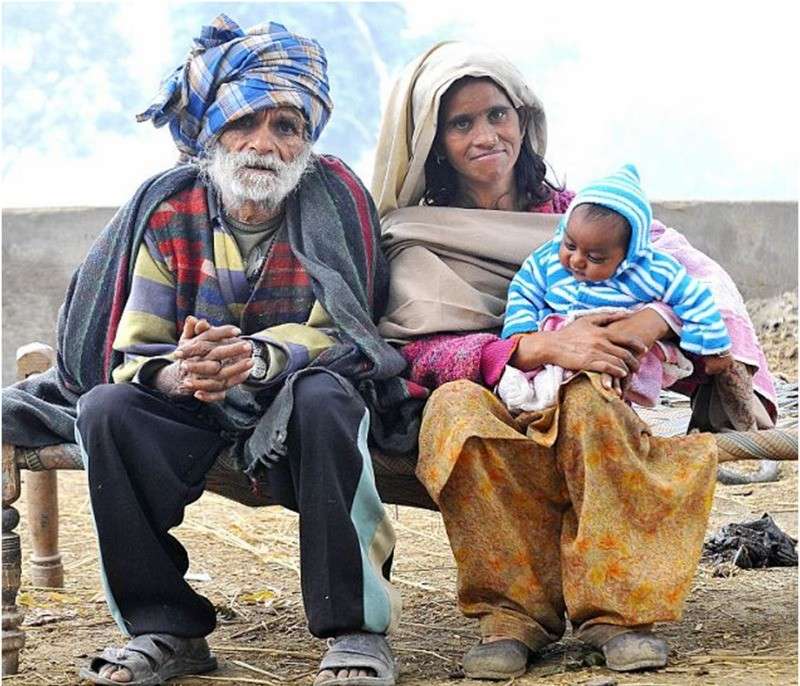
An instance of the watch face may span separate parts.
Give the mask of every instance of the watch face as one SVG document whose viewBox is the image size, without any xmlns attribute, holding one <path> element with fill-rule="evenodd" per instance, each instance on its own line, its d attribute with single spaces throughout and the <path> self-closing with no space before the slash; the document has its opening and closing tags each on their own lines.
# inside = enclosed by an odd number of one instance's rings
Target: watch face
<svg viewBox="0 0 800 686">
<path fill-rule="evenodd" d="M 250 378 L 257 381 L 263 380 L 266 377 L 268 369 L 266 361 L 258 355 L 252 356 L 253 364 L 250 374 Z"/>
</svg>

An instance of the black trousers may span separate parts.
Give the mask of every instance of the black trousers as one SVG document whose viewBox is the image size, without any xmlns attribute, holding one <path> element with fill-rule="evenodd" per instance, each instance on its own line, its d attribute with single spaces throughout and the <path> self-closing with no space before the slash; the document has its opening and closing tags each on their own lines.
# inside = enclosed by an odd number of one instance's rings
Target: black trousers
<svg viewBox="0 0 800 686">
<path fill-rule="evenodd" d="M 103 579 L 109 606 L 120 628 L 128 635 L 161 632 L 187 637 L 205 636 L 215 628 L 214 607 L 183 579 L 189 564 L 185 548 L 168 532 L 182 521 L 185 507 L 202 495 L 208 470 L 227 443 L 215 425 L 195 404 L 176 402 L 140 385 L 110 384 L 96 387 L 80 399 L 76 432 L 86 463 L 92 509 L 99 543 Z M 385 632 L 399 620 L 400 598 L 387 580 L 395 537 L 376 490 L 366 440 L 369 416 L 361 397 L 329 374 L 320 373 L 298 378 L 294 389 L 295 403 L 289 426 L 287 456 L 267 472 L 270 492 L 279 503 L 299 513 L 301 584 L 310 631 L 321 638 L 354 631 Z"/>
</svg>

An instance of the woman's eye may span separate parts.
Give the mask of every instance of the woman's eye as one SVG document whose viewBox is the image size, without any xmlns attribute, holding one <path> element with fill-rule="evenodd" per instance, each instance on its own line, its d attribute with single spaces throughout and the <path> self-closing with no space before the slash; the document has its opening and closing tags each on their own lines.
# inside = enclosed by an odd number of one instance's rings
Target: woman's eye
<svg viewBox="0 0 800 686">
<path fill-rule="evenodd" d="M 458 131 L 465 131 L 469 129 L 471 123 L 469 119 L 464 118 L 462 119 L 456 119 L 451 122 L 451 128 Z"/>
<path fill-rule="evenodd" d="M 507 114 L 506 109 L 502 108 L 491 109 L 488 116 L 490 121 L 501 121 L 506 118 Z"/>
</svg>

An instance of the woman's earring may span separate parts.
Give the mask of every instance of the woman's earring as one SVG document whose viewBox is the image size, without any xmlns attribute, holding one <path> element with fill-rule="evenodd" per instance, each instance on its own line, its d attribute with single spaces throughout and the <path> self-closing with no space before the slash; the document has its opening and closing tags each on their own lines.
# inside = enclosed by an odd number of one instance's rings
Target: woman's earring
<svg viewBox="0 0 800 686">
<path fill-rule="evenodd" d="M 435 161 L 437 165 L 441 166 L 445 158 L 440 153 L 436 152 L 435 153 Z"/>
</svg>

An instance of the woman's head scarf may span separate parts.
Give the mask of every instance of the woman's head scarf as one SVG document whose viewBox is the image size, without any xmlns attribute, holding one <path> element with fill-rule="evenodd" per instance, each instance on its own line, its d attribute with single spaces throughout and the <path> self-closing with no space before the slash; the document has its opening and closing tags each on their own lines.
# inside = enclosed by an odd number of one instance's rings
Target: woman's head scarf
<svg viewBox="0 0 800 686">
<path fill-rule="evenodd" d="M 515 108 L 523 107 L 528 111 L 527 137 L 534 152 L 543 156 L 546 148 L 546 121 L 543 105 L 526 83 L 522 75 L 506 58 L 492 50 L 461 42 L 438 43 L 409 64 L 397 79 L 384 112 L 376 153 L 371 189 L 381 217 L 391 210 L 419 204 L 425 189 L 424 165 L 435 138 L 441 98 L 455 81 L 465 76 L 488 77 L 504 90 Z"/>
<path fill-rule="evenodd" d="M 146 111 L 136 117 L 138 121 L 152 120 L 156 128 L 168 123 L 177 148 L 188 156 L 200 156 L 228 123 L 242 116 L 268 108 L 287 106 L 295 107 L 305 115 L 311 141 L 316 141 L 328 120 L 333 106 L 330 96 L 325 52 L 316 41 L 292 33 L 278 23 L 261 24 L 244 31 L 225 14 L 221 14 L 208 26 L 204 26 L 186 60 L 163 83 L 159 95 Z"/>
</svg>

